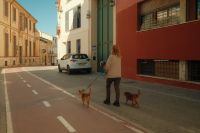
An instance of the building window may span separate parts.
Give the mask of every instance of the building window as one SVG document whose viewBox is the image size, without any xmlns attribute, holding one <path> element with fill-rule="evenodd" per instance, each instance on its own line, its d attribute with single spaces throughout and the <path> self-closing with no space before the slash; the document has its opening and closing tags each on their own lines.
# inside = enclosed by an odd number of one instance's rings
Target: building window
<svg viewBox="0 0 200 133">
<path fill-rule="evenodd" d="M 180 17 L 180 6 L 178 5 L 171 7 L 161 10 L 157 10 L 141 16 L 141 30 L 156 28 L 170 25 L 177 24 L 181 21 L 179 19 Z"/>
<path fill-rule="evenodd" d="M 16 57 L 17 53 L 17 42 L 16 35 L 13 35 L 13 56 Z"/>
<path fill-rule="evenodd" d="M 19 23 L 20 27 L 20 30 L 23 31 L 24 31 L 25 23 L 25 18 L 23 13 L 20 13 L 20 18 L 19 16 L 20 20 L 19 21 L 20 25 Z"/>
<path fill-rule="evenodd" d="M 9 65 L 8 64 L 6 60 L 5 62 L 5 66 Z"/>
<path fill-rule="evenodd" d="M 77 28 L 80 28 L 81 26 L 81 6 L 78 6 L 77 11 Z"/>
<path fill-rule="evenodd" d="M 149 59 L 150 60 L 141 59 L 139 60 L 138 61 L 138 73 L 144 75 L 151 75 L 151 76 L 155 75 L 155 70 L 154 69 L 155 65 L 154 61 Z"/>
<path fill-rule="evenodd" d="M 13 7 L 13 21 L 16 22 L 16 15 L 17 11 L 16 13 L 16 9 L 17 8 Z"/>
<path fill-rule="evenodd" d="M 179 61 L 171 60 L 154 60 L 155 64 L 155 76 L 160 77 L 162 77 L 174 79 L 179 79 Z"/>
<path fill-rule="evenodd" d="M 27 30 L 28 26 L 28 21 L 26 16 L 24 19 L 24 26 Z"/>
<path fill-rule="evenodd" d="M 31 20 L 29 20 L 29 28 L 30 32 L 32 28 L 31 24 Z"/>
<path fill-rule="evenodd" d="M 9 8 L 8 10 L 9 7 L 8 6 L 8 1 L 6 0 L 4 0 L 4 16 L 8 17 Z"/>
<path fill-rule="evenodd" d="M 82 27 L 81 26 L 81 6 L 77 6 L 79 7 L 74 8 L 73 13 L 74 11 L 73 18 L 73 29 L 78 28 Z"/>
<path fill-rule="evenodd" d="M 200 19 L 200 0 L 197 0 L 197 18 Z"/>
<path fill-rule="evenodd" d="M 34 41 L 33 46 L 33 55 L 35 58 L 36 53 L 35 55 L 36 49 L 36 45 Z"/>
<path fill-rule="evenodd" d="M 33 23 L 33 32 L 35 32 L 35 23 Z"/>
<path fill-rule="evenodd" d="M 175 79 L 179 79 L 179 61 L 169 60 L 155 60 L 145 59 L 147 60 L 141 59 L 143 60 L 138 60 L 138 67 L 139 71 L 138 69 L 139 74 L 153 76 L 168 78 Z"/>
<path fill-rule="evenodd" d="M 7 33 L 5 33 L 5 39 L 4 37 L 5 47 L 5 51 L 4 56 L 7 57 L 8 57 L 9 53 L 8 55 L 9 51 L 9 34 Z"/>
<path fill-rule="evenodd" d="M 65 14 L 65 30 L 68 31 L 69 29 L 69 12 L 68 10 Z M 60 26 L 59 29 L 60 31 Z"/>
<path fill-rule="evenodd" d="M 27 58 L 28 54 L 28 40 L 25 40 L 25 55 Z"/>
<path fill-rule="evenodd" d="M 200 61 L 188 61 L 188 80 L 193 81 L 200 82 Z"/>
<path fill-rule="evenodd" d="M 29 57 L 33 56 L 32 55 L 32 46 L 31 48 L 32 45 L 30 40 L 29 42 Z"/>
<path fill-rule="evenodd" d="M 15 61 L 13 61 L 13 65 L 15 65 Z"/>
<path fill-rule="evenodd" d="M 81 52 L 81 40 L 79 39 L 77 40 L 76 41 L 76 52 L 79 53 Z"/>
<path fill-rule="evenodd" d="M 67 52 L 68 54 L 71 53 L 71 41 L 68 41 L 67 44 Z"/>
</svg>

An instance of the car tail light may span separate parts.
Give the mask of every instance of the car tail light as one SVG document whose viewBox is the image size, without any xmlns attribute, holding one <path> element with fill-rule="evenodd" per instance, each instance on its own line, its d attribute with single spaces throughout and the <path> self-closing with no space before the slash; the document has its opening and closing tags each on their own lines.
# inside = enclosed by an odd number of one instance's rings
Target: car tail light
<svg viewBox="0 0 200 133">
<path fill-rule="evenodd" d="M 76 60 L 72 59 L 73 60 L 69 60 L 72 62 L 76 62 Z"/>
</svg>

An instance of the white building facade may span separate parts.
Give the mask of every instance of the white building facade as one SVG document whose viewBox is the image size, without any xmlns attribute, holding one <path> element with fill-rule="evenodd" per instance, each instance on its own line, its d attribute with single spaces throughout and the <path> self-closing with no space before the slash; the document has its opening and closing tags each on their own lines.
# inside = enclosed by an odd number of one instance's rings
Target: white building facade
<svg viewBox="0 0 200 133">
<path fill-rule="evenodd" d="M 111 46 L 116 44 L 116 20 L 115 1 L 113 0 L 57 0 L 57 15 L 58 23 L 57 27 L 58 59 L 59 59 L 64 55 L 68 53 L 83 53 L 88 54 L 91 59 L 92 65 L 94 71 L 99 70 L 99 61 L 106 60 L 110 53 Z"/>
<path fill-rule="evenodd" d="M 60 8 L 58 11 L 58 28 L 60 29 L 60 33 L 58 37 L 58 58 L 61 58 L 64 54 L 71 53 L 89 53 L 89 35 L 88 29 L 89 25 L 88 20 L 86 17 L 87 12 L 89 7 L 88 2 L 88 0 L 87 1 L 83 0 L 61 0 L 60 7 Z"/>
</svg>

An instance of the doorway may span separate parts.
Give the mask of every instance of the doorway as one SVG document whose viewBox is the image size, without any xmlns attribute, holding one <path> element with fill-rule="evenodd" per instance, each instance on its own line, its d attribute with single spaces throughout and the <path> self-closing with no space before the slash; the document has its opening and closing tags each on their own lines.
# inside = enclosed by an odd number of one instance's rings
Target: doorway
<svg viewBox="0 0 200 133">
<path fill-rule="evenodd" d="M 101 67 L 100 66 L 100 62 L 102 61 L 106 61 L 111 51 L 111 50 L 113 43 L 113 7 L 110 3 L 110 0 L 98 0 L 97 11 L 97 54 L 98 58 L 97 70 L 99 72 L 103 71 Z"/>
</svg>

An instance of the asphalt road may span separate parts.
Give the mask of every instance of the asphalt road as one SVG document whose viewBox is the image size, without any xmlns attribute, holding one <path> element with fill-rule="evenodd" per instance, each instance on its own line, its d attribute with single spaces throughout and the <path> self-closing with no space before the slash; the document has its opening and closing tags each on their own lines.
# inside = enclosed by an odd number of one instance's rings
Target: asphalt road
<svg viewBox="0 0 200 133">
<path fill-rule="evenodd" d="M 87 133 L 91 133 L 87 131 L 94 128 L 95 132 L 105 133 L 101 129 L 107 129 L 105 132 L 111 133 L 119 128 L 118 132 L 122 133 L 131 132 L 137 132 L 168 133 L 200 133 L 200 91 L 157 84 L 127 80 L 122 80 L 121 85 L 121 105 L 118 109 L 112 105 L 108 106 L 102 103 L 105 97 L 105 79 L 101 74 L 99 77 L 94 83 L 92 87 L 92 107 L 88 109 L 81 105 L 81 101 L 79 99 L 78 90 L 81 89 L 86 88 L 91 81 L 97 76 L 97 74 L 75 73 L 69 76 L 66 72 L 60 73 L 58 72 L 57 67 L 27 67 L 23 68 L 14 68 L 8 69 L 7 76 L 20 84 L 16 86 L 24 85 L 24 92 L 19 91 L 22 86 L 17 89 L 9 89 L 9 95 L 11 94 L 11 112 L 21 108 L 20 112 L 24 115 L 30 111 L 25 112 L 21 110 L 34 108 L 33 114 L 38 114 L 36 107 L 36 105 L 42 114 L 43 110 L 44 113 L 41 117 L 53 122 L 55 120 L 56 122 L 51 124 L 56 125 L 60 128 L 64 126 L 58 122 L 64 118 L 66 120 L 75 128 L 78 133 L 86 130 Z M 130 105 L 125 105 L 125 98 L 123 95 L 124 91 L 136 92 L 139 88 L 142 94 L 140 100 L 140 108 L 135 108 Z M 106 121 L 111 121 L 115 123 L 111 131 L 110 129 L 110 125 L 102 120 L 96 125 L 97 117 L 103 118 L 105 117 Z M 24 76 L 31 87 L 31 90 L 24 81 L 18 75 Z M 43 102 L 47 101 L 51 104 L 51 108 L 46 108 Z M 19 121 L 24 121 L 28 120 L 31 122 L 32 118 L 21 119 L 19 116 Z M 114 88 L 111 93 L 112 95 L 112 103 L 114 100 Z M 80 124 L 76 123 L 75 118 L 79 121 L 84 121 Z M 44 125 L 44 129 L 46 132 L 45 126 L 45 122 L 39 124 L 38 125 Z M 83 110 L 83 116 L 89 116 L 85 119 L 81 115 Z M 17 128 L 14 121 L 13 126 L 15 130 Z M 40 94 L 35 95 L 33 89 Z M 92 121 L 89 127 L 86 123 L 90 123 L 90 119 Z M 81 128 L 83 122 L 85 130 Z M 20 99 L 24 97 L 31 100 Z M 96 116 L 90 115 L 94 113 L 98 115 Z M 34 116 L 39 120 L 42 118 Z M 32 123 L 31 125 L 37 125 L 36 123 Z M 13 75 L 17 75 L 18 77 L 14 77 Z M 74 113 L 74 115 L 70 115 L 70 113 Z M 48 128 L 54 127 L 50 125 Z M 12 85 L 12 88 L 17 85 Z M 27 117 L 32 115 L 30 113 Z M 8 81 L 8 87 L 10 85 Z M 22 92 L 19 95 L 18 92 Z M 97 127 L 100 127 L 99 131 Z M 70 106 L 72 110 L 69 109 Z M 49 116 L 54 116 L 50 118 Z M 66 128 L 64 128 L 65 132 Z"/>
<path fill-rule="evenodd" d="M 8 128 L 7 133 L 74 133 L 72 132 L 79 133 L 142 133 L 143 131 L 126 122 L 115 117 L 92 106 L 89 108 L 83 105 L 80 100 L 73 95 L 70 94 L 65 90 L 49 82 L 43 80 L 33 75 L 22 68 L 12 68 L 8 69 L 5 69 L 5 82 L 6 100 L 7 118 L 7 122 Z"/>
</svg>

